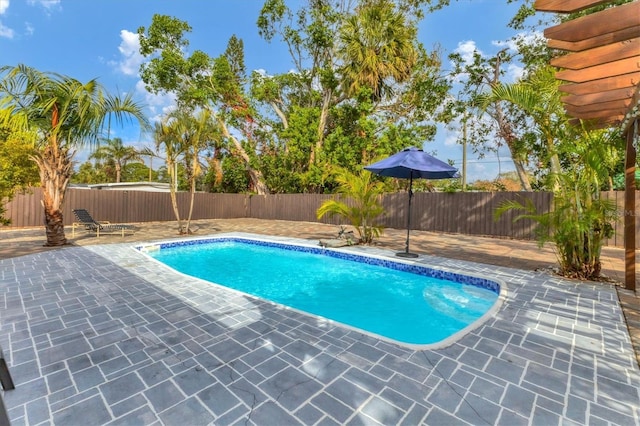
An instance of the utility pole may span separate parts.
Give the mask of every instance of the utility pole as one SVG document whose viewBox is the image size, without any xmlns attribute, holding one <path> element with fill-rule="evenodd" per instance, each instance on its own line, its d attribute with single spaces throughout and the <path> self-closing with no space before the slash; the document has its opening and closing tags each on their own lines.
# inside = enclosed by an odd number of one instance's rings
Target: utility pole
<svg viewBox="0 0 640 426">
<path fill-rule="evenodd" d="M 466 169 L 467 163 L 466 159 L 467 143 L 467 118 L 465 113 L 463 120 L 463 147 L 462 170 L 462 191 L 465 192 L 466 190 L 466 176 L 467 174 Z"/>
</svg>

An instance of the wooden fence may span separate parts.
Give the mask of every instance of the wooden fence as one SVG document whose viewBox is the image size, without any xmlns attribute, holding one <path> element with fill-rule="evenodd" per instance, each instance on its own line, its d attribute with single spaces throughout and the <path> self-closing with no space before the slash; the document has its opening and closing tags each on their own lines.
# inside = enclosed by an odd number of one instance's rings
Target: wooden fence
<svg viewBox="0 0 640 426">
<path fill-rule="evenodd" d="M 535 222 L 527 220 L 512 222 L 517 212 L 508 212 L 496 221 L 493 216 L 496 208 L 505 201 L 531 199 L 539 212 L 549 211 L 552 203 L 553 194 L 546 192 L 466 192 L 462 193 L 415 193 L 412 199 L 411 218 L 411 229 L 438 232 L 520 239 L 534 239 Z M 285 194 L 263 195 L 196 193 L 192 219 L 258 218 L 262 219 L 317 222 L 336 224 L 345 223 L 339 218 L 316 219 L 316 211 L 324 200 L 330 199 L 332 195 L 310 194 Z M 97 220 L 134 223 L 175 220 L 169 194 L 156 192 L 103 190 L 68 189 L 63 210 L 65 224 L 69 225 L 75 220 L 71 209 L 86 208 Z M 30 193 L 18 195 L 5 206 L 13 227 L 30 227 L 43 225 L 43 213 L 41 205 L 42 193 L 40 188 L 34 188 Z M 380 223 L 387 228 L 406 229 L 407 223 L 408 193 L 386 194 L 383 199 L 385 214 Z M 620 192 L 607 192 L 602 195 L 618 204 L 619 219 L 614 225 L 615 235 L 605 243 L 611 246 L 623 246 L 624 193 Z M 190 197 L 189 193 L 177 193 L 180 216 L 185 219 L 188 213 Z M 636 227 L 640 230 L 640 191 L 638 191 L 635 212 L 625 212 L 636 216 Z M 635 244 L 640 247 L 640 236 Z"/>
</svg>

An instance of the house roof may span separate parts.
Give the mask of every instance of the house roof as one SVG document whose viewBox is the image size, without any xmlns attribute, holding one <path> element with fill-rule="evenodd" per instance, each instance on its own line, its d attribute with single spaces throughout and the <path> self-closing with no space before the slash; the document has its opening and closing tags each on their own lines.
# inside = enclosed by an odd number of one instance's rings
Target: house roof
<svg viewBox="0 0 640 426">
<path fill-rule="evenodd" d="M 640 1 L 636 0 L 622 5 L 613 5 L 611 1 L 593 0 L 536 0 L 534 6 L 537 11 L 545 12 L 568 13 L 578 12 L 598 5 L 611 4 L 611 6 L 601 11 L 573 19 L 548 28 L 544 32 L 549 47 L 569 52 L 552 60 L 550 64 L 562 69 L 556 73 L 556 78 L 565 82 L 559 89 L 566 94 L 562 99 L 568 114 L 575 119 L 587 120 L 593 128 L 615 127 L 620 125 L 624 131 L 639 114 L 640 102 Z"/>
<path fill-rule="evenodd" d="M 170 192 L 170 186 L 168 183 L 152 182 L 122 182 L 118 183 L 109 183 L 93 184 L 87 185 L 89 189 L 104 190 L 134 190 L 152 192 Z"/>
</svg>

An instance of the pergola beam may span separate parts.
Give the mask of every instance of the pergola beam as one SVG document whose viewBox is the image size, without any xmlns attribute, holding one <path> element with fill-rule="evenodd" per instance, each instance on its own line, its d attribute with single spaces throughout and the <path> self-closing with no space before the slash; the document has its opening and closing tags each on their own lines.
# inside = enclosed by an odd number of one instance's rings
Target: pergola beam
<svg viewBox="0 0 640 426">
<path fill-rule="evenodd" d="M 640 82 L 640 71 L 632 73 L 608 77 L 600 79 L 588 81 L 583 83 L 578 83 L 566 84 L 559 86 L 559 90 L 563 92 L 578 95 L 590 94 L 625 88 L 635 88 Z"/>
<path fill-rule="evenodd" d="M 534 8 L 539 11 L 545 12 L 566 13 L 572 13 L 610 2 L 607 0 L 537 0 L 534 4 Z"/>
<path fill-rule="evenodd" d="M 578 70 L 564 70 L 556 73 L 556 79 L 577 83 L 582 83 L 588 81 L 600 79 L 613 76 L 618 76 L 632 73 L 640 69 L 637 57 L 623 59 Z"/>
<path fill-rule="evenodd" d="M 547 44 L 549 48 L 575 52 L 619 42 L 633 38 L 640 37 L 640 26 L 634 26 L 616 32 L 608 33 L 574 42 L 561 40 L 548 39 Z"/>
<path fill-rule="evenodd" d="M 629 28 L 638 27 L 638 18 L 640 15 L 640 2 L 635 1 L 633 2 L 614 7 L 589 15 L 565 22 L 555 26 L 548 28 L 544 31 L 544 36 L 549 39 L 571 42 L 576 42 L 620 31 Z"/>
<path fill-rule="evenodd" d="M 554 58 L 549 62 L 552 66 L 574 70 L 578 70 L 598 65 L 617 61 L 623 59 L 636 57 L 640 51 L 640 37 L 581 51 Z"/>
<path fill-rule="evenodd" d="M 613 116 L 620 120 L 624 119 L 624 112 L 627 110 L 629 102 L 620 103 L 618 100 L 613 102 L 605 102 L 601 104 L 594 104 L 581 107 L 570 105 L 565 105 L 564 108 L 572 117 L 587 119 L 587 114 L 595 112 L 602 112 L 604 117 L 609 116 Z"/>
<path fill-rule="evenodd" d="M 579 107 L 587 105 L 597 105 L 601 107 L 603 103 L 608 103 L 614 101 L 618 102 L 621 107 L 628 108 L 631 102 L 631 98 L 633 95 L 633 87 L 613 90 L 587 94 L 583 95 L 570 95 L 562 97 L 561 100 L 565 103 L 574 106 Z"/>
<path fill-rule="evenodd" d="M 601 119 L 610 118 L 612 122 L 620 124 L 624 118 L 626 110 L 622 108 L 618 109 L 612 110 L 605 110 L 601 109 L 597 110 L 587 111 L 578 112 L 570 115 L 573 117 L 584 120 Z"/>
</svg>

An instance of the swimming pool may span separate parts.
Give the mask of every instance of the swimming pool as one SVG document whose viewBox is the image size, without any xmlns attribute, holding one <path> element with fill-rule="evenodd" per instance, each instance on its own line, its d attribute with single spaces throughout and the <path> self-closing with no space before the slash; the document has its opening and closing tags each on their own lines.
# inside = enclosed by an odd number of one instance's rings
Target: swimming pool
<svg viewBox="0 0 640 426">
<path fill-rule="evenodd" d="M 448 344 L 488 318 L 497 307 L 502 286 L 496 280 L 459 274 L 455 272 L 429 268 L 412 261 L 392 261 L 383 257 L 366 255 L 347 250 L 330 249 L 258 239 L 233 237 L 215 237 L 144 245 L 137 248 L 151 257 L 181 273 L 192 276 L 307 313 L 319 316 L 396 343 L 421 347 Z"/>
</svg>

